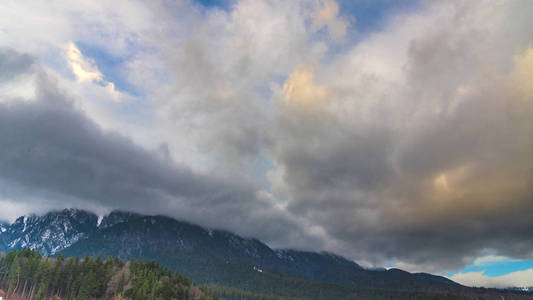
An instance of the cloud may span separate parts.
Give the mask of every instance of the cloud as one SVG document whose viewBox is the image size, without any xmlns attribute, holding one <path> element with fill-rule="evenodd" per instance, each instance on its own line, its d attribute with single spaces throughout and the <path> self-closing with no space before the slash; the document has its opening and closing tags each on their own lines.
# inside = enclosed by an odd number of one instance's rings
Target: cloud
<svg viewBox="0 0 533 300">
<path fill-rule="evenodd" d="M 324 27 L 326 27 L 330 35 L 334 41 L 342 41 L 346 33 L 348 25 L 347 21 L 339 16 L 339 6 L 336 1 L 332 0 L 316 0 L 315 3 L 315 9 L 312 11 L 311 16 L 312 23 L 311 27 L 313 31 L 317 31 Z"/>
<path fill-rule="evenodd" d="M 283 91 L 285 95 L 285 101 L 294 105 L 311 106 L 319 103 L 327 98 L 327 92 L 325 88 L 320 86 L 317 86 L 314 80 L 314 70 L 308 66 L 302 66 L 293 71 L 283 86 Z"/>
<path fill-rule="evenodd" d="M 512 89 L 516 85 L 518 86 L 518 90 L 523 93 L 523 97 L 527 97 L 533 94 L 533 46 L 527 49 L 523 54 L 518 55 L 515 59 L 515 67 L 514 67 L 510 84 Z"/>
<path fill-rule="evenodd" d="M 162 212 L 205 225 L 220 227 L 265 239 L 271 245 L 333 251 L 373 265 L 394 265 L 419 270 L 440 272 L 459 269 L 488 254 L 513 258 L 532 258 L 531 222 L 533 173 L 531 163 L 533 106 L 531 89 L 532 7 L 528 1 L 511 1 L 496 5 L 489 1 L 422 2 L 420 8 L 392 16 L 373 32 L 359 35 L 356 42 L 338 42 L 355 33 L 334 1 L 275 1 L 239 0 L 226 10 L 199 7 L 191 2 L 132 2 L 127 5 L 118 1 L 86 5 L 76 9 L 63 2 L 31 10 L 21 2 L 0 11 L 0 42 L 16 49 L 11 55 L 22 72 L 0 72 L 4 87 L 30 75 L 36 78 L 35 102 L 19 102 L 2 93 L 0 129 L 5 146 L 1 148 L 0 180 L 4 182 L 2 198 L 49 206 L 84 205 L 103 210 L 116 207 L 156 213 Z M 102 73 L 90 59 L 73 50 L 69 60 L 53 59 L 71 40 L 93 45 L 120 58 L 123 78 L 146 92 L 140 97 L 120 103 L 109 101 Z M 36 11 L 51 21 L 34 24 L 15 22 L 11 14 Z M 30 66 L 38 58 L 44 71 L 34 72 Z M 73 67 L 83 82 L 71 80 Z M 25 58 L 16 52 L 34 54 Z"/>
<path fill-rule="evenodd" d="M 72 71 L 80 83 L 89 82 L 94 82 L 103 84 L 113 99 L 118 100 L 120 92 L 116 91 L 114 83 L 104 80 L 103 75 L 93 61 L 86 58 L 83 55 L 76 45 L 72 42 L 70 42 L 67 47 L 66 54 L 69 65 Z"/>
<path fill-rule="evenodd" d="M 487 256 L 482 256 L 477 258 L 473 261 L 473 265 L 482 265 L 495 262 L 501 262 L 510 260 L 508 257 L 495 255 L 485 255 Z"/>
<path fill-rule="evenodd" d="M 504 24 L 522 13 L 510 6 L 502 11 L 492 6 L 436 3 L 427 7 L 424 13 L 394 20 L 383 32 L 371 36 L 345 55 L 338 55 L 332 64 L 318 67 L 317 72 L 321 80 L 313 84 L 329 90 L 322 110 L 304 113 L 280 109 L 272 154 L 280 181 L 273 187 L 288 198 L 288 210 L 295 215 L 302 215 L 324 230 L 340 252 L 351 253 L 351 257 L 381 264 L 392 261 L 411 270 L 434 271 L 459 268 L 481 254 L 484 248 L 494 249 L 498 254 L 516 257 L 531 257 L 528 229 L 531 225 L 527 220 L 532 211 L 530 158 L 531 140 L 527 138 L 532 129 L 530 93 L 517 94 L 528 75 L 517 75 L 517 68 L 527 64 L 528 50 L 524 51 L 523 40 L 515 43 L 520 55 L 515 58 L 514 49 L 488 48 L 507 36 L 495 26 L 486 27 L 484 20 L 489 16 Z M 508 84 L 508 79 L 518 77 L 523 80 Z M 518 31 L 525 41 L 528 36 Z"/>
<path fill-rule="evenodd" d="M 15 221 L 17 217 L 15 216 L 21 216 L 26 214 L 30 211 L 35 211 L 35 209 L 43 211 L 47 208 L 46 207 L 42 207 L 36 203 L 31 204 L 25 203 L 20 203 L 11 199 L 0 199 L 0 204 L 2 207 L 2 213 L 0 216 L 0 222 L 7 222 L 11 223 Z"/>
<path fill-rule="evenodd" d="M 7 48 L 0 48 L 0 68 L 3 72 L 0 72 L 0 85 L 6 82 L 14 79 L 22 74 L 27 73 L 30 69 L 34 63 L 34 58 L 29 55 L 20 55 L 11 49 Z"/>
<path fill-rule="evenodd" d="M 485 287 L 502 288 L 517 287 L 522 288 L 528 288 L 533 286 L 533 269 L 527 269 L 527 270 L 512 272 L 504 275 L 491 277 L 484 275 L 482 271 L 478 272 L 459 273 L 449 277 L 452 280 L 464 285 L 469 286 Z"/>
<path fill-rule="evenodd" d="M 79 82 L 85 82 L 100 81 L 104 78 L 94 63 L 84 58 L 81 52 L 75 44 L 71 42 L 67 48 L 67 56 L 69 64 L 74 74 Z"/>
<path fill-rule="evenodd" d="M 137 145 L 130 139 L 112 131 L 105 131 L 85 115 L 68 95 L 59 90 L 47 75 L 41 74 L 37 83 L 36 99 L 32 102 L 14 101 L 0 103 L 0 187 L 6 199 L 16 199 L 18 204 L 1 213 L 3 218 L 14 218 L 7 214 L 35 205 L 40 210 L 68 206 L 80 207 L 103 212 L 116 208 L 126 209 L 149 214 L 165 214 L 193 222 L 201 220 L 203 225 L 233 230 L 245 235 L 257 234 L 259 228 L 272 228 L 264 231 L 264 238 L 271 238 L 286 228 L 299 228 L 298 224 L 288 218 L 280 209 L 273 206 L 270 199 L 259 193 L 253 184 L 235 181 L 231 178 L 225 178 L 192 172 L 190 168 L 173 162 L 168 155 L 162 155 L 155 151 L 149 151 Z M 260 226 L 254 230 L 252 224 Z M 250 225 L 243 229 L 243 223 Z"/>
<path fill-rule="evenodd" d="M 33 79 L 23 75 L 35 70 L 35 59 L 29 55 L 21 55 L 11 49 L 3 47 L 0 47 L 0 70 L 3 70 L 0 73 L 0 101 L 4 101 L 9 98 L 14 98 L 25 99 L 31 97 L 33 90 L 32 85 Z"/>
</svg>

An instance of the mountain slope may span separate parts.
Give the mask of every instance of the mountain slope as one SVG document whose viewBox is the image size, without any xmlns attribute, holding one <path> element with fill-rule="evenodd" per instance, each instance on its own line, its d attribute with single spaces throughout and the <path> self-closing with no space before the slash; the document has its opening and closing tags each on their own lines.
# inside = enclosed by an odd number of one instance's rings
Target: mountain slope
<svg viewBox="0 0 533 300">
<path fill-rule="evenodd" d="M 279 273 L 294 277 L 300 277 L 322 282 L 373 287 L 402 288 L 446 290 L 459 285 L 445 278 L 428 274 L 423 276 L 397 270 L 381 271 L 365 270 L 354 262 L 330 253 L 320 253 L 291 250 L 274 250 L 256 239 L 247 239 L 225 231 L 207 230 L 201 227 L 162 216 L 143 216 L 120 212 L 113 212 L 102 220 L 102 224 L 110 224 L 109 219 L 124 221 L 100 228 L 87 239 L 82 240 L 61 252 L 69 256 L 82 256 L 88 253 L 93 255 L 116 256 L 125 259 L 154 259 L 171 268 L 177 268 L 197 282 L 230 285 L 239 284 L 244 288 L 268 274 Z"/>
<path fill-rule="evenodd" d="M 401 300 L 424 299 L 469 300 L 478 299 L 471 296 L 425 292 L 372 289 L 312 282 L 301 279 L 286 279 L 283 286 L 265 282 L 258 285 L 270 284 L 267 288 L 267 293 L 259 294 L 233 288 L 218 286 L 196 286 L 186 277 L 163 267 L 153 262 L 131 261 L 126 262 L 115 258 L 66 258 L 59 256 L 55 259 L 43 259 L 38 252 L 26 249 L 21 251 L 13 250 L 0 258 L 0 297 L 22 300 L 60 298 L 67 300 L 102 299 L 120 299 L 143 300 L 147 299 L 168 300 L 213 300 L 217 299 L 236 300 L 315 300 L 329 299 L 344 300 L 360 299 L 377 300 Z M 527 299 L 519 292 L 501 293 L 508 299 Z M 499 294 L 484 293 L 486 299 L 501 299 Z M 282 294 L 293 295 L 289 298 L 272 294 Z M 20 277 L 22 269 L 25 276 Z M 48 276 L 41 276 L 44 271 Z"/>
<path fill-rule="evenodd" d="M 367 288 L 470 293 L 471 290 L 443 277 L 424 273 L 412 274 L 398 269 L 382 270 L 367 270 L 352 261 L 334 254 L 289 250 L 275 250 L 258 240 L 241 237 L 230 232 L 218 230 L 209 230 L 202 227 L 163 216 L 145 216 L 127 212 L 115 211 L 106 216 L 99 223 L 97 216 L 89 212 L 72 209 L 56 212 L 51 212 L 41 217 L 35 216 L 20 217 L 11 225 L 4 225 L 0 229 L 0 246 L 4 252 L 14 249 L 29 248 L 38 250 L 41 254 L 54 256 L 61 253 L 69 257 L 90 255 L 95 256 L 115 256 L 127 260 L 156 260 L 166 267 L 179 270 L 199 284 L 213 284 L 266 293 L 285 291 L 287 286 L 293 286 L 297 295 L 298 286 L 308 286 L 312 282 L 324 284 L 329 288 L 356 286 Z"/>
<path fill-rule="evenodd" d="M 59 257 L 54 260 L 44 259 L 35 251 L 26 249 L 21 251 L 13 250 L 0 259 L 0 297 L 12 299 L 59 299 L 79 300 L 100 299 L 123 299 L 142 300 L 146 299 L 169 300 L 187 300 L 191 299 L 206 300 L 214 300 L 218 298 L 213 295 L 208 295 L 195 286 L 191 284 L 189 279 L 151 262 L 124 262 L 117 259 L 83 258 L 85 259 Z M 7 296 L 3 290 L 7 291 Z"/>
<path fill-rule="evenodd" d="M 66 209 L 59 212 L 50 212 L 42 216 L 31 215 L 19 217 L 14 223 L 8 226 L 4 224 L 0 229 L 0 247 L 3 247 L 3 251 L 26 248 L 34 249 L 38 251 L 43 255 L 53 255 L 97 231 L 97 216 L 89 212 L 75 209 Z"/>
</svg>

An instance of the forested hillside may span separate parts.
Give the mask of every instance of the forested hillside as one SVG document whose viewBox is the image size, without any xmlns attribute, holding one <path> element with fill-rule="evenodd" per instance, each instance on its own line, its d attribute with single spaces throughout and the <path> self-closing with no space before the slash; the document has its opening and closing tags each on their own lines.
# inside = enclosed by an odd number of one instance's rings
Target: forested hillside
<svg viewBox="0 0 533 300">
<path fill-rule="evenodd" d="M 176 299 L 213 300 L 218 299 L 208 292 L 191 284 L 188 278 L 160 266 L 154 262 L 124 262 L 118 259 L 106 259 L 86 257 L 82 259 L 74 258 L 65 258 L 61 255 L 54 259 L 48 258 L 43 259 L 38 252 L 27 249 L 8 253 L 0 261 L 0 286 L 7 299 L 48 299 L 56 297 L 63 299 L 127 299 L 140 300 L 153 299 L 158 300 L 169 299 Z"/>
<path fill-rule="evenodd" d="M 260 241 L 241 237 L 230 232 L 211 230 L 163 216 L 145 216 L 131 213 L 115 211 L 106 216 L 98 224 L 96 214 L 75 209 L 66 209 L 39 216 L 32 215 L 20 217 L 12 224 L 3 224 L 0 228 L 0 251 L 20 250 L 4 257 L 0 266 L 0 288 L 10 295 L 15 294 L 26 299 L 45 299 L 58 294 L 64 299 L 112 298 L 147 299 L 198 299 L 215 295 L 228 300 L 319 299 L 464 299 L 468 297 L 482 297 L 486 299 L 533 299 L 531 293 L 466 287 L 440 276 L 421 273 L 410 273 L 397 269 L 377 271 L 364 269 L 351 260 L 330 253 L 272 249 Z M 206 285 L 210 288 L 199 289 L 199 285 Z M 116 259 L 101 259 L 105 257 L 119 257 Z M 153 260 L 158 263 L 142 263 Z M 35 249 L 29 252 L 23 248 Z M 175 274 L 168 270 L 180 272 Z"/>
<path fill-rule="evenodd" d="M 413 274 L 396 269 L 378 271 L 364 269 L 353 261 L 331 253 L 302 251 L 287 249 L 273 249 L 259 240 L 242 237 L 230 232 L 209 229 L 163 216 L 148 216 L 128 212 L 114 211 L 102 218 L 100 224 L 94 213 L 76 209 L 65 209 L 61 211 L 53 211 L 41 216 L 34 215 L 22 216 L 10 225 L 5 224 L 0 231 L 0 251 L 8 252 L 12 250 L 27 248 L 38 250 L 42 256 L 56 256 L 63 253 L 66 257 L 84 257 L 88 255 L 95 257 L 118 257 L 123 260 L 153 260 L 170 269 L 179 271 L 197 283 L 231 287 L 258 293 L 286 292 L 288 285 L 298 289 L 300 282 L 317 282 L 377 289 L 404 289 L 414 291 L 456 292 L 463 287 L 446 278 L 429 274 Z"/>
<path fill-rule="evenodd" d="M 316 282 L 300 279 L 286 279 L 284 286 L 270 286 L 270 292 L 260 294 L 223 286 L 196 286 L 186 277 L 161 266 L 155 262 L 131 261 L 125 262 L 117 258 L 84 257 L 82 260 L 76 257 L 65 258 L 62 254 L 55 258 L 44 258 L 36 251 L 27 249 L 11 251 L 0 259 L 0 296 L 10 300 L 73 299 L 81 300 L 88 299 L 177 300 L 277 300 L 326 299 L 448 299 L 492 299 L 491 294 L 471 296 L 440 293 L 405 291 L 381 289 L 369 289 Z M 509 292 L 504 299 L 515 299 L 519 294 Z"/>
</svg>

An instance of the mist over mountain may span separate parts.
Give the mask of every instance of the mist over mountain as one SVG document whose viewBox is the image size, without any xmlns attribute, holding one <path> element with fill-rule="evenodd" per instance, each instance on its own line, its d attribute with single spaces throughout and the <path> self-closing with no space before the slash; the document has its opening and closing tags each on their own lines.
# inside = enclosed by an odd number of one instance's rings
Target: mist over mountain
<svg viewBox="0 0 533 300">
<path fill-rule="evenodd" d="M 94 213 L 77 209 L 65 209 L 61 211 L 52 211 L 40 216 L 34 214 L 19 217 L 12 224 L 0 223 L 0 252 L 27 248 L 37 250 L 43 257 L 62 255 L 69 257 L 118 257 L 125 260 L 154 260 L 173 270 L 178 270 L 190 278 L 196 283 L 231 287 L 260 293 L 276 293 L 283 296 L 302 296 L 300 289 L 304 285 L 309 290 L 346 291 L 342 293 L 352 293 L 354 288 L 386 289 L 400 291 L 450 293 L 472 295 L 482 295 L 488 299 L 499 299 L 501 291 L 490 289 L 475 289 L 463 286 L 446 278 L 425 273 L 411 273 L 398 269 L 366 269 L 353 261 L 332 253 L 303 251 L 288 249 L 273 249 L 257 239 L 243 237 L 227 231 L 210 229 L 164 216 L 152 216 L 122 211 L 113 211 L 99 219 Z M 512 297 L 524 298 L 530 297 L 522 292 L 508 290 Z"/>
<path fill-rule="evenodd" d="M 250 273 L 254 275 L 269 271 L 325 282 L 379 286 L 383 287 L 413 281 L 410 285 L 418 288 L 428 284 L 438 286 L 444 285 L 457 286 L 457 284 L 445 278 L 426 274 L 411 274 L 397 269 L 376 271 L 364 269 L 356 263 L 343 257 L 328 252 L 311 252 L 286 249 L 273 249 L 256 239 L 242 237 L 227 231 L 205 229 L 199 226 L 163 216 L 148 216 L 115 210 L 98 221 L 98 217 L 90 212 L 74 209 L 66 209 L 61 211 L 53 211 L 42 216 L 32 215 L 19 217 L 10 225 L 4 224 L 1 232 L 2 251 L 27 248 L 38 250 L 43 256 L 54 256 L 60 253 L 70 256 L 117 256 L 124 259 L 144 259 L 157 260 L 170 268 L 178 268 L 194 279 L 204 283 L 214 282 L 225 283 L 226 269 L 239 269 L 244 279 Z"/>
<path fill-rule="evenodd" d="M 70 257 L 98 256 L 107 257 L 118 257 L 125 260 L 154 260 L 171 269 L 178 270 L 199 284 L 213 284 L 260 292 L 267 292 L 274 287 L 286 286 L 295 281 L 311 282 L 370 288 L 421 291 L 468 293 L 474 292 L 470 288 L 464 287 L 444 277 L 423 273 L 411 273 L 396 269 L 365 269 L 355 262 L 333 253 L 301 251 L 289 249 L 273 249 L 257 239 L 242 237 L 227 231 L 207 229 L 190 223 L 180 221 L 164 216 L 149 216 L 121 211 L 113 211 L 99 220 L 95 214 L 87 211 L 75 209 L 65 209 L 61 211 L 53 211 L 40 216 L 35 215 L 21 216 L 11 224 L 2 224 L 0 228 L 0 251 L 7 252 L 14 249 L 28 248 L 37 250 L 44 256 L 56 256 L 60 254 Z"/>
</svg>

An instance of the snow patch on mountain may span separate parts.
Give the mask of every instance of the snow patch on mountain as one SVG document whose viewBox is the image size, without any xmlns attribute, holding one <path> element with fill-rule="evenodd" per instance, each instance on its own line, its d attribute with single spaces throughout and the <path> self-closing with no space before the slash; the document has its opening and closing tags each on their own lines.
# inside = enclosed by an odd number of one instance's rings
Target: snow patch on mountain
<svg viewBox="0 0 533 300">
<path fill-rule="evenodd" d="M 82 210 L 72 209 L 67 209 L 60 211 L 50 212 L 42 216 L 32 215 L 28 215 L 18 218 L 10 225 L 5 227 L 2 233 L 2 238 L 7 246 L 7 250 L 27 248 L 33 249 L 38 251 L 44 256 L 54 255 L 60 251 L 70 246 L 96 230 L 97 217 L 93 214 Z"/>
</svg>

